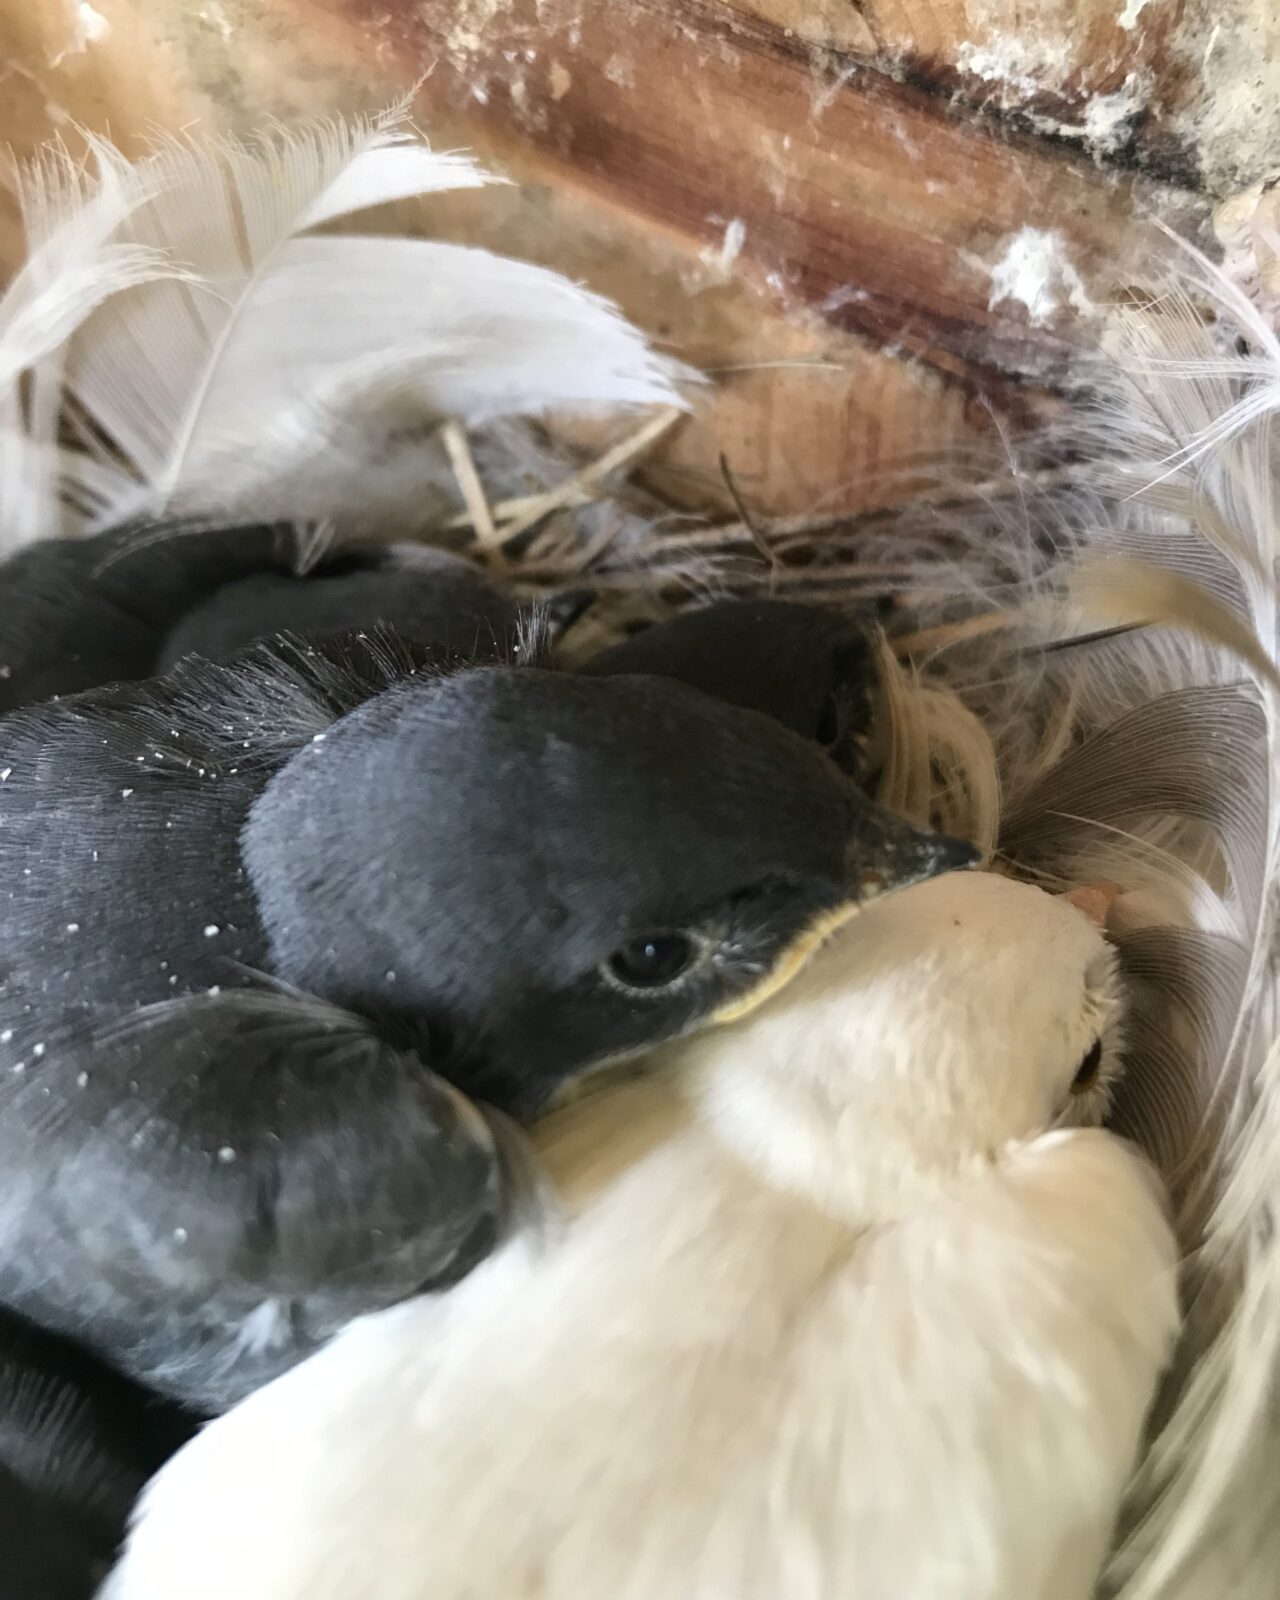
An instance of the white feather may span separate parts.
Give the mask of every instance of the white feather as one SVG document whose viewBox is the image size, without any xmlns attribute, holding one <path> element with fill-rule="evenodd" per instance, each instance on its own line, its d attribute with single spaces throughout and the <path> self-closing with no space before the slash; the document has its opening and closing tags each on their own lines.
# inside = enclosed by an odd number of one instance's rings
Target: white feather
<svg viewBox="0 0 1280 1600">
<path fill-rule="evenodd" d="M 29 293 L 20 281 L 6 346 L 15 372 L 41 358 L 37 463 L 50 479 L 52 434 L 67 395 L 83 420 L 84 470 L 73 472 L 72 498 L 92 506 L 91 528 L 136 516 L 177 514 L 305 520 L 327 517 L 345 525 L 422 526 L 443 468 L 433 430 L 448 416 L 472 423 L 558 407 L 681 404 L 675 385 L 690 373 L 656 356 L 613 306 L 551 271 L 484 252 L 420 239 L 344 236 L 331 230 L 355 213 L 393 201 L 494 182 L 467 157 L 427 150 L 396 109 L 375 119 L 274 129 L 256 143 L 171 141 L 134 166 L 94 140 L 95 180 L 55 153 L 29 188 L 28 227 L 33 253 L 27 272 L 53 300 L 20 317 Z M 22 537 L 39 532 L 26 517 Z"/>
<path fill-rule="evenodd" d="M 1098 932 L 1077 911 L 1024 884 L 970 875 L 909 889 L 855 918 L 764 1011 L 679 1049 L 662 1072 L 582 1099 L 536 1132 L 569 1218 L 542 1249 L 518 1238 L 445 1298 L 415 1302 L 357 1324 L 325 1351 L 206 1429 L 155 1481 L 109 1593 L 111 1600 L 427 1600 L 780 1600 L 1089 1600 L 1175 1320 L 1174 1245 L 1151 1169 L 1109 1133 L 1043 1131 L 1060 1116 L 1078 1063 L 1113 1017 L 1112 962 Z"/>
<path fill-rule="evenodd" d="M 63 152 L 52 150 L 21 172 L 20 192 L 30 245 L 28 258 L 0 300 L 0 556 L 28 540 L 59 531 L 62 521 L 59 497 L 60 478 L 72 458 L 59 445 L 62 405 L 62 371 L 66 344 L 84 320 L 119 291 L 181 274 L 161 251 L 117 237 L 128 218 L 150 193 L 144 182 L 125 182 L 118 167 L 106 159 L 95 182 Z"/>
</svg>

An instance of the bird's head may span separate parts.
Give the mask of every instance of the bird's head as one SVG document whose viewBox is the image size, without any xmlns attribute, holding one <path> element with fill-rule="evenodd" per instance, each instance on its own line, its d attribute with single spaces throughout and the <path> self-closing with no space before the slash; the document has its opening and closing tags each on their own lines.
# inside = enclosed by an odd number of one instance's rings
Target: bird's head
<svg viewBox="0 0 1280 1600">
<path fill-rule="evenodd" d="M 568 1080 L 724 1016 L 748 1010 L 793 974 L 830 926 L 861 901 L 974 859 L 968 846 L 917 830 L 873 804 L 816 749 L 767 719 L 655 677 L 590 679 L 535 669 L 488 667 L 399 686 L 348 715 L 284 766 L 257 801 L 245 831 L 244 851 L 280 977 L 425 1040 L 431 1063 L 469 1092 L 520 1115 L 531 1115 Z"/>
<path fill-rule="evenodd" d="M 730 600 L 691 610 L 654 625 L 591 658 L 581 670 L 592 675 L 655 674 L 683 682 L 729 704 L 768 715 L 792 731 L 819 744 L 851 777 L 862 778 L 866 770 L 878 678 L 874 638 L 865 621 L 824 608 L 786 600 Z"/>
<path fill-rule="evenodd" d="M 809 1194 L 838 1213 L 873 1219 L 893 1216 L 942 1184 L 997 1155 L 1005 1145 L 1052 1128 L 1101 1122 L 1120 1059 L 1122 1008 L 1117 958 L 1095 919 L 1067 899 L 994 874 L 968 873 L 941 877 L 879 902 L 835 932 L 792 984 L 745 1023 L 674 1046 L 671 1062 L 718 1130 L 773 1182 Z"/>
</svg>

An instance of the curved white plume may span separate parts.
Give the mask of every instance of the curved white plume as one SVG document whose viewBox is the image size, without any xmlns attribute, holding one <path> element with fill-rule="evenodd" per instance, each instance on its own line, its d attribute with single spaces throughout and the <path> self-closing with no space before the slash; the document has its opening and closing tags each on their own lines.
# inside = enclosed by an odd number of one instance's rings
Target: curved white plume
<svg viewBox="0 0 1280 1600">
<path fill-rule="evenodd" d="M 93 175 L 55 149 L 24 181 L 31 260 L 0 305 L 0 426 L 15 469 L 4 478 L 6 544 L 55 530 L 50 489 L 60 468 L 91 529 L 129 517 L 179 513 L 348 522 L 394 520 L 400 533 L 422 523 L 429 490 L 442 476 L 434 430 L 447 417 L 470 423 L 557 407 L 681 404 L 675 385 L 688 373 L 655 355 L 612 305 L 551 271 L 486 252 L 420 239 L 344 235 L 330 230 L 353 214 L 385 203 L 496 181 L 465 156 L 432 152 L 416 137 L 400 108 L 377 118 L 273 129 L 255 143 L 169 141 L 132 166 L 102 141 L 92 141 Z M 68 399 L 82 425 L 83 455 L 71 464 L 55 452 L 58 416 Z M 15 510 L 17 484 L 32 484 Z"/>
</svg>

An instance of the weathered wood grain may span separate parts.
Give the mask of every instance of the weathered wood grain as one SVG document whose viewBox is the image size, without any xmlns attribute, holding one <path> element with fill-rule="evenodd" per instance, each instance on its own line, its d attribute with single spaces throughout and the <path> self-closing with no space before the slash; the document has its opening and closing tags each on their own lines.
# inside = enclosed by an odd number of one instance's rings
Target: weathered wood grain
<svg viewBox="0 0 1280 1600">
<path fill-rule="evenodd" d="M 662 454 L 662 482 L 678 499 L 724 502 L 716 457 L 723 448 L 744 491 L 765 511 L 875 505 L 903 490 L 886 471 L 907 454 L 971 446 L 1026 426 L 1053 404 L 1090 332 L 1075 313 L 1084 289 L 1106 296 L 1144 240 L 1143 210 L 1185 211 L 1187 196 L 1099 166 L 1079 145 L 1000 115 L 980 114 L 957 90 L 959 64 L 996 35 L 1073 20 L 1075 88 L 1108 91 L 1128 70 L 1114 43 L 1159 54 L 1146 12 L 1168 9 L 1168 0 L 1148 0 L 1141 33 L 1118 27 L 1118 0 L 1049 0 L 1039 9 L 1004 0 L 438 0 L 94 0 L 87 38 L 81 0 L 0 0 L 0 135 L 22 149 L 73 117 L 135 144 L 149 127 L 249 127 L 271 114 L 377 107 L 422 77 L 415 114 L 437 142 L 473 145 L 519 180 L 519 189 L 456 198 L 415 212 L 414 226 L 539 259 L 592 282 L 682 357 L 720 372 L 717 395 Z M 993 275 L 1025 228 L 1048 238 L 1041 283 L 1000 301 Z"/>
<path fill-rule="evenodd" d="M 736 9 L 786 26 L 813 51 L 847 52 L 942 95 L 955 96 L 974 114 L 1074 144 L 1103 164 L 1136 167 L 1219 195 L 1273 177 L 1280 168 L 1280 8 L 1271 0 L 1003 0 L 833 0 L 812 6 L 792 0 L 730 0 Z"/>
</svg>

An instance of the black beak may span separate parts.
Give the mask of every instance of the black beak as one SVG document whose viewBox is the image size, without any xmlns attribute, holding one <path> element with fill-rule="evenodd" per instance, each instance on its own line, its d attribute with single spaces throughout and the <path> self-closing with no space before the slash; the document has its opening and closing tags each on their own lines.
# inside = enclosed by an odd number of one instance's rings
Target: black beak
<svg viewBox="0 0 1280 1600">
<path fill-rule="evenodd" d="M 969 843 L 944 835 L 920 829 L 881 807 L 868 803 L 845 855 L 854 898 L 862 902 L 947 872 L 969 868 L 980 859 L 980 852 Z"/>
</svg>

